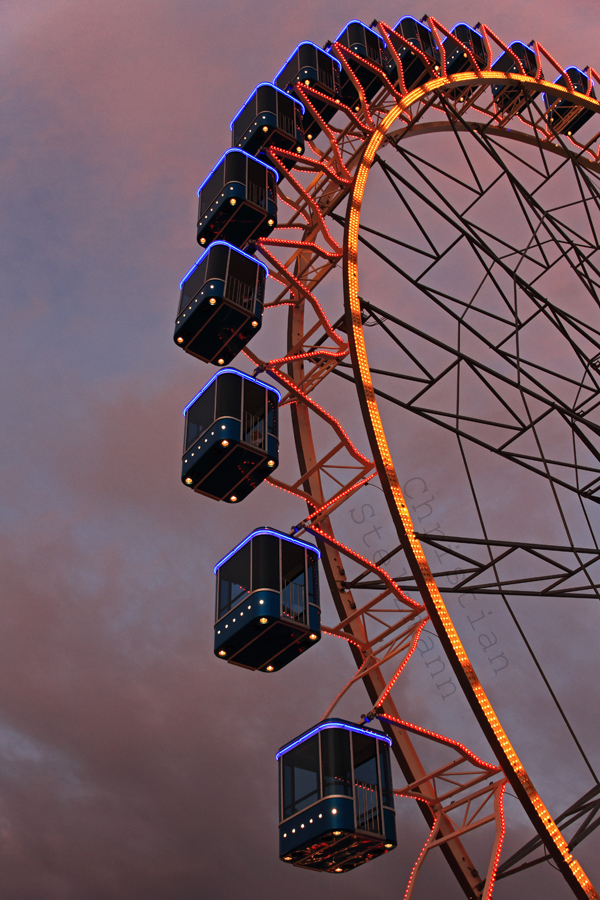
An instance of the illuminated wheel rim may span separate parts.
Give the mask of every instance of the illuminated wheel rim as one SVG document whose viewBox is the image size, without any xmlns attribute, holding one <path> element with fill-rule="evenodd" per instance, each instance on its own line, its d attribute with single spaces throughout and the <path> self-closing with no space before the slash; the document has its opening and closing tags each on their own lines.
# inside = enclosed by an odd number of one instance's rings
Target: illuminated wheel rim
<svg viewBox="0 0 600 900">
<path fill-rule="evenodd" d="M 461 842 L 443 817 L 438 822 L 435 802 L 423 811 L 438 841 L 461 887 L 469 897 L 491 897 L 505 828 L 502 803 L 505 781 L 509 782 L 551 856 L 576 897 L 598 897 L 537 792 L 499 720 L 472 665 L 433 576 L 403 496 L 377 400 L 365 337 L 365 308 L 360 299 L 358 259 L 362 206 L 369 173 L 380 149 L 403 129 L 413 135 L 448 131 L 492 134 L 542 148 L 596 174 L 600 169 L 597 144 L 580 145 L 569 136 L 569 145 L 547 126 L 543 113 L 529 124 L 515 114 L 504 116 L 492 104 L 490 86 L 514 85 L 533 95 L 543 91 L 559 100 L 567 96 L 577 108 L 600 111 L 596 99 L 523 74 L 508 75 L 485 69 L 453 76 L 439 75 L 411 92 L 400 92 L 382 79 L 382 91 L 368 104 L 352 70 L 353 53 L 336 44 L 333 49 L 362 95 L 361 113 L 339 107 L 349 120 L 347 128 L 322 127 L 330 146 L 320 149 L 313 142 L 311 158 L 298 158 L 298 169 L 313 169 L 313 181 L 307 186 L 280 164 L 283 157 L 295 154 L 271 151 L 272 160 L 285 177 L 280 186 L 280 199 L 294 210 L 289 223 L 281 222 L 272 237 L 256 242 L 282 289 L 271 306 L 290 305 L 287 354 L 271 360 L 259 359 L 249 347 L 246 355 L 287 389 L 302 478 L 291 485 L 271 477 L 270 483 L 308 501 L 309 514 L 297 527 L 318 539 L 329 584 L 342 626 L 326 630 L 348 641 L 359 668 L 356 680 L 363 680 L 381 722 L 393 738 L 396 756 L 409 783 L 427 774 L 408 734 L 434 734 L 400 719 L 391 692 L 414 650 L 426 620 L 432 621 L 454 673 L 499 763 L 495 807 L 496 837 L 486 877 L 478 876 Z M 391 573 L 336 538 L 331 518 L 373 478 L 376 470 L 390 515 L 420 598 L 403 593 Z M 379 660 L 346 580 L 343 557 L 377 577 L 386 595 L 405 605 L 400 615 L 404 644 Z M 346 357 L 350 349 L 354 380 L 373 456 L 372 463 L 355 446 L 341 424 L 312 394 Z M 343 245 L 345 316 L 333 329 L 314 293 L 342 256 L 342 249 L 324 221 L 348 196 Z M 355 462 L 352 477 L 329 495 L 323 491 L 322 478 L 331 457 L 318 452 L 313 425 L 315 417 L 325 422 Z M 475 765 L 482 763 L 461 745 L 436 735 L 435 739 L 457 748 Z M 426 121 L 429 107 L 446 113 L 446 121 Z M 310 308 L 320 327 L 305 330 L 305 313 Z M 390 675 L 384 674 L 384 665 L 393 654 L 400 663 Z M 316 92 L 300 87 L 298 91 L 307 107 Z M 449 87 L 468 94 L 468 104 L 447 93 Z M 539 45 L 535 45 L 538 60 L 554 61 Z M 430 19 L 436 38 L 448 33 L 442 26 Z M 405 896 L 411 895 L 421 858 L 415 867 Z M 482 26 L 491 60 L 490 41 L 499 39 Z M 470 109 L 485 117 L 473 123 L 466 118 Z M 585 495 L 578 482 L 573 490 L 580 498 Z M 379 23 L 384 38 L 390 29 Z M 524 128 L 513 130 L 517 117 Z M 350 347 L 339 333 L 346 331 Z"/>
</svg>

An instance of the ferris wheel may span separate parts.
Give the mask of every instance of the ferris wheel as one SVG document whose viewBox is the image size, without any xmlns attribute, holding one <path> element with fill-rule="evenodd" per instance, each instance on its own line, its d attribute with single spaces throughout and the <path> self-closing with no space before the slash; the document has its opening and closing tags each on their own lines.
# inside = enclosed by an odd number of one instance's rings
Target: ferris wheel
<svg viewBox="0 0 600 900">
<path fill-rule="evenodd" d="M 202 495 L 236 505 L 256 489 L 287 491 L 297 526 L 261 525 L 216 562 L 215 656 L 231 663 L 272 674 L 332 635 L 347 642 L 357 670 L 347 683 L 334 684 L 329 708 L 280 749 L 280 856 L 289 864 L 340 875 L 396 848 L 399 798 L 414 798 L 426 821 L 425 842 L 405 890 L 410 898 L 429 853 L 438 847 L 467 898 L 491 898 L 496 879 L 550 859 L 577 898 L 599 897 L 573 851 L 600 823 L 600 785 L 589 754 L 535 649 L 535 615 L 546 623 L 561 600 L 556 628 L 565 631 L 574 605 L 593 630 L 600 591 L 600 443 L 600 167 L 595 70 L 561 66 L 540 43 L 505 42 L 482 23 L 447 28 L 433 18 L 402 17 L 396 24 L 351 22 L 325 47 L 302 41 L 271 82 L 258 85 L 231 124 L 232 144 L 199 187 L 198 239 L 205 252 L 183 280 L 174 339 L 183 350 L 218 368 L 186 407 L 182 482 Z M 508 656 L 485 619 L 495 602 L 508 614 L 588 781 L 581 798 L 553 817 L 495 709 L 495 680 L 508 667 Z M 462 691 L 488 749 L 485 756 L 429 720 L 407 720 L 414 659 L 440 647 L 422 680 L 437 703 Z M 500 859 L 508 821 L 503 802 L 508 788 L 531 823 L 531 840 L 508 859 Z M 434 498 L 427 466 L 445 473 L 444 527 L 428 521 Z M 279 454 L 279 436 L 285 427 L 294 435 L 298 469 Z M 489 834 L 484 865 L 470 856 L 469 841 L 480 830 Z M 320 618 L 319 570 L 333 599 Z M 336 717 L 336 706 L 354 702 L 353 719 Z M 390 753 L 406 782 L 392 785 Z M 370 712 L 365 709 L 359 682 L 367 689 Z M 476 638 L 477 672 L 470 647 Z"/>
</svg>

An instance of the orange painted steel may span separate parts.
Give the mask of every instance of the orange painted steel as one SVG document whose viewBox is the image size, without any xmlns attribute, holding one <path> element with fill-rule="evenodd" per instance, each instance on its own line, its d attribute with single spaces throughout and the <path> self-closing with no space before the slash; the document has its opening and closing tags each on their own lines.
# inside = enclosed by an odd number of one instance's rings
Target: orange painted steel
<svg viewBox="0 0 600 900">
<path fill-rule="evenodd" d="M 441 76 L 410 92 L 388 112 L 365 145 L 348 202 L 344 247 L 344 286 L 348 333 L 356 383 L 373 454 L 390 512 L 421 596 L 459 682 L 506 776 L 547 849 L 574 893 L 582 899 L 599 897 L 582 867 L 569 851 L 567 842 L 538 794 L 499 720 L 476 674 L 452 621 L 432 574 L 420 542 L 417 537 L 398 479 L 385 434 L 372 382 L 366 349 L 359 296 L 358 263 L 359 230 L 361 207 L 371 166 L 393 125 L 408 108 L 432 92 L 456 83 L 468 85 L 517 82 L 575 96 L 582 105 L 600 111 L 600 104 L 589 97 L 572 92 L 553 84 L 524 75 L 482 71 L 476 76 L 471 73 L 449 77 Z"/>
</svg>

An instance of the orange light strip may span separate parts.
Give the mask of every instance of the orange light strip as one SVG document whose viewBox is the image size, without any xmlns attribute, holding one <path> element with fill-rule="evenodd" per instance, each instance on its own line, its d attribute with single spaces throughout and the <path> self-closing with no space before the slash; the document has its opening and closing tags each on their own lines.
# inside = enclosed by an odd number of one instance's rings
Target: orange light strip
<svg viewBox="0 0 600 900">
<path fill-rule="evenodd" d="M 506 734 L 471 664 L 432 575 L 420 542 L 415 534 L 413 524 L 397 476 L 385 434 L 374 391 L 366 349 L 362 323 L 358 281 L 358 257 L 360 214 L 370 168 L 389 130 L 405 109 L 431 91 L 465 79 L 457 76 L 434 79 L 409 93 L 400 103 L 385 116 L 365 147 L 355 178 L 355 185 L 350 199 L 347 223 L 347 285 L 353 335 L 359 371 L 371 425 L 379 454 L 401 523 L 424 582 L 429 600 L 436 611 L 440 626 L 450 643 L 455 660 L 461 668 L 470 687 L 472 696 L 489 725 L 509 771 L 523 789 L 539 819 L 538 832 L 549 839 L 587 897 L 600 899 L 584 870 L 570 852 L 566 841 L 538 794 Z M 546 85 L 527 76 L 513 74 L 510 79 L 528 84 Z M 479 77 L 484 80 L 497 81 L 497 73 L 482 72 Z"/>
</svg>

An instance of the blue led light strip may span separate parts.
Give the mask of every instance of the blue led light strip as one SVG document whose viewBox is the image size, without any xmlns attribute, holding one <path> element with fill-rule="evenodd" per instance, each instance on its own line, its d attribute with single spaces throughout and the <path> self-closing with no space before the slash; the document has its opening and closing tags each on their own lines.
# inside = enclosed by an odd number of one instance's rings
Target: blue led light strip
<svg viewBox="0 0 600 900">
<path fill-rule="evenodd" d="M 242 372 L 232 367 L 228 367 L 218 371 L 210 380 L 195 396 L 186 406 L 183 411 L 183 415 L 185 416 L 188 410 L 219 376 L 225 373 L 233 373 L 262 387 L 276 394 L 280 403 L 281 399 L 281 394 L 277 389 Z"/>
<path fill-rule="evenodd" d="M 291 99 L 295 103 L 301 107 L 303 115 L 307 112 L 302 102 L 294 97 L 293 97 L 278 87 L 273 83 L 267 82 L 263 82 L 258 84 L 254 91 L 249 96 L 232 120 L 230 124 L 230 130 L 233 131 L 233 126 L 236 120 L 249 102 L 256 93 L 259 88 L 264 86 L 273 89 L 279 93 L 284 95 L 287 99 Z M 264 110 L 259 110 L 259 112 L 263 112 Z"/>
<path fill-rule="evenodd" d="M 343 33 L 348 29 L 349 25 L 353 24 L 357 24 L 369 31 L 379 39 L 385 48 L 386 44 L 380 34 L 359 20 L 350 20 L 343 28 L 335 39 L 333 43 L 338 42 Z"/>
<path fill-rule="evenodd" d="M 273 80 L 273 83 L 275 83 L 294 56 L 299 51 L 300 47 L 308 44 L 316 48 L 319 53 L 329 56 L 337 66 L 341 73 L 342 68 L 341 63 L 336 59 L 332 57 L 323 50 L 323 48 L 319 47 L 312 41 L 303 41 L 294 50 L 280 69 Z M 307 68 L 306 65 L 300 68 Z"/>
<path fill-rule="evenodd" d="M 220 245 L 225 246 L 233 250 L 237 253 L 258 264 L 264 269 L 266 278 L 269 276 L 268 268 L 263 262 L 248 254 L 228 242 L 217 240 L 212 243 L 190 269 L 179 284 L 180 290 L 182 290 L 184 284 L 194 271 L 202 262 L 214 247 Z"/>
<path fill-rule="evenodd" d="M 280 175 L 273 167 L 263 162 L 240 148 L 231 148 L 225 152 L 198 188 L 197 191 L 197 196 L 199 197 L 202 190 L 207 183 L 228 154 L 233 153 L 241 153 L 260 165 L 274 173 L 274 174 L 278 183 L 280 179 Z"/>
<path fill-rule="evenodd" d="M 392 742 L 390 738 L 385 735 L 367 729 L 363 729 L 358 726 L 333 722 L 326 722 L 318 725 L 309 732 L 300 738 L 295 740 L 278 751 L 275 757 L 277 761 L 283 755 L 310 738 L 322 730 L 329 728 L 342 728 L 360 734 L 372 737 L 385 742 L 392 747 Z"/>
<path fill-rule="evenodd" d="M 319 559 L 321 558 L 320 551 L 314 546 L 300 540 L 265 527 L 255 530 L 242 541 L 231 551 L 214 566 L 213 570 L 214 574 L 217 574 L 218 569 L 250 541 L 254 537 L 267 534 L 275 537 L 279 539 L 294 543 L 299 546 L 316 554 Z"/>
</svg>

